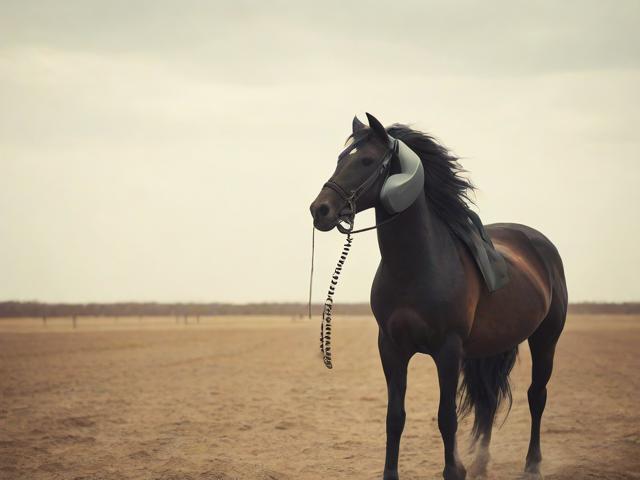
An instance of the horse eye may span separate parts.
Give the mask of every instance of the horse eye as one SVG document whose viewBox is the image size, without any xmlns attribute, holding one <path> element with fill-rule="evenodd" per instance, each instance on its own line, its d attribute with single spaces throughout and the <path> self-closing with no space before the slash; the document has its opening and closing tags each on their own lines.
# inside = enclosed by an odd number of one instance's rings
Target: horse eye
<svg viewBox="0 0 640 480">
<path fill-rule="evenodd" d="M 361 161 L 364 166 L 368 166 L 372 164 L 373 163 L 373 159 L 367 157 L 363 157 L 361 160 Z"/>
</svg>

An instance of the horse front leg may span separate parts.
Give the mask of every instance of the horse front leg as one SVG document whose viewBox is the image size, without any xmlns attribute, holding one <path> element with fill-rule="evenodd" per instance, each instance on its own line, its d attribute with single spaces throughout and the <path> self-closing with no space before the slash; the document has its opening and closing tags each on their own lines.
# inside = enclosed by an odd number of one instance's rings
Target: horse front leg
<svg viewBox="0 0 640 480">
<path fill-rule="evenodd" d="M 385 465 L 384 469 L 383 480 L 398 480 L 398 462 L 400 441 L 404 426 L 406 417 L 404 405 L 407 376 L 407 368 L 409 356 L 403 354 L 392 341 L 380 329 L 378 342 L 380 355 L 387 385 L 388 395 L 388 404 L 386 422 L 386 432 L 387 436 Z"/>
<path fill-rule="evenodd" d="M 438 424 L 444 444 L 445 467 L 443 473 L 444 480 L 464 480 L 467 472 L 458 457 L 456 441 L 457 423 L 456 398 L 462 355 L 462 341 L 458 335 L 451 334 L 446 337 L 445 341 L 435 357 L 440 389 L 440 400 L 438 414 Z"/>
</svg>

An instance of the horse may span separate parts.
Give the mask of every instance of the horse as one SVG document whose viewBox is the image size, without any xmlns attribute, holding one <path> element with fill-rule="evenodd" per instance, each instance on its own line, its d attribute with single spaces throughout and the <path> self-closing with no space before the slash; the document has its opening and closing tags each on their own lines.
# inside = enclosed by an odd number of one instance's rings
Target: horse
<svg viewBox="0 0 640 480">
<path fill-rule="evenodd" d="M 506 264 L 508 283 L 490 292 L 468 246 L 460 239 L 473 228 L 470 196 L 475 187 L 466 177 L 458 159 L 432 137 L 401 123 L 386 128 L 372 115 L 367 113 L 369 126 L 354 117 L 351 133 L 333 174 L 310 206 L 314 227 L 325 232 L 337 228 L 348 234 L 357 213 L 374 207 L 381 259 L 371 288 L 370 304 L 379 328 L 378 349 L 387 385 L 386 450 L 383 480 L 398 480 L 399 447 L 406 417 L 404 405 L 409 360 L 417 353 L 430 355 L 436 363 L 439 388 L 438 425 L 444 446 L 444 480 L 464 480 L 467 474 L 458 454 L 456 435 L 459 418 L 473 410 L 472 444 L 477 452 L 468 474 L 478 477 L 486 475 L 489 461 L 489 448 L 495 416 L 500 404 L 512 402 L 509 374 L 515 362 L 519 344 L 528 341 L 532 359 L 532 380 L 527 392 L 531 419 L 530 439 L 523 472 L 529 478 L 541 478 L 540 425 L 547 398 L 547 384 L 551 376 L 556 346 L 565 323 L 568 301 L 567 289 L 562 261 L 557 249 L 542 233 L 522 224 L 498 223 L 484 226 L 491 242 Z"/>
</svg>

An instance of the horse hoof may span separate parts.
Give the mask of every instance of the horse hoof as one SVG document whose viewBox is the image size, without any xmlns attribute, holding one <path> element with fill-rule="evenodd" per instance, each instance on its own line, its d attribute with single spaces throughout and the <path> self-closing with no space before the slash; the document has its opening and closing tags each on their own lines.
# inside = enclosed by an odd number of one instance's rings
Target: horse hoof
<svg viewBox="0 0 640 480">
<path fill-rule="evenodd" d="M 485 480 L 489 477 L 487 475 L 487 470 L 486 466 L 483 468 L 476 468 L 475 469 L 473 465 L 469 468 L 468 473 L 468 478 L 474 480 Z"/>
<path fill-rule="evenodd" d="M 397 472 L 384 472 L 383 476 L 383 480 L 399 480 L 399 476 Z"/>
<path fill-rule="evenodd" d="M 543 480 L 543 477 L 540 471 L 540 467 L 541 463 L 540 461 L 531 461 L 526 464 L 524 473 L 520 476 L 520 480 Z"/>
<path fill-rule="evenodd" d="M 466 471 L 462 464 L 458 464 L 453 466 L 447 465 L 443 472 L 443 476 L 444 480 L 466 480 Z"/>
<path fill-rule="evenodd" d="M 526 471 L 519 476 L 519 480 L 543 480 L 543 477 L 544 478 L 540 472 L 530 472 Z"/>
<path fill-rule="evenodd" d="M 471 480 L 486 480 L 490 477 L 488 477 L 488 473 L 486 469 L 480 471 L 474 470 L 470 468 L 468 472 L 468 474 L 467 478 Z"/>
<path fill-rule="evenodd" d="M 486 479 L 487 477 L 488 466 L 490 459 L 488 452 L 480 452 L 470 466 L 468 472 L 469 478 L 479 480 Z"/>
</svg>

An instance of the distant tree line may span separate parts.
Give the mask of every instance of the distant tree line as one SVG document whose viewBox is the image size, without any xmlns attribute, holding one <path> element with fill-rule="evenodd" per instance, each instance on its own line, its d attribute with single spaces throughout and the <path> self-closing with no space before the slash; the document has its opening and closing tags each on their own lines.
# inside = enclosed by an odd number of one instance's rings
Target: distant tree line
<svg viewBox="0 0 640 480">
<path fill-rule="evenodd" d="M 145 303 L 131 302 L 109 303 L 90 303 L 84 304 L 25 302 L 10 301 L 0 303 L 0 317 L 8 318 L 25 317 L 61 317 L 84 316 L 99 317 L 154 316 L 190 316 L 255 315 L 274 315 L 303 316 L 308 314 L 308 305 L 300 303 L 262 303 L 240 304 L 216 303 L 159 303 L 153 302 Z M 371 310 L 368 304 L 345 303 L 335 306 L 334 311 L 342 314 L 349 315 L 371 314 Z M 312 314 L 319 315 L 322 311 L 322 306 L 315 303 L 312 307 Z"/>
<path fill-rule="evenodd" d="M 145 303 L 131 302 L 109 303 L 91 303 L 83 304 L 27 302 L 8 301 L 0 303 L 0 317 L 8 318 L 23 317 L 65 317 L 82 316 L 101 317 L 152 316 L 190 316 L 257 315 L 272 315 L 305 316 L 308 311 L 308 305 L 300 303 L 261 303 L 239 304 L 217 303 L 161 303 L 151 302 Z M 640 302 L 626 303 L 587 303 L 570 304 L 570 312 L 576 314 L 640 314 Z M 367 315 L 372 313 L 368 303 L 336 303 L 334 312 L 345 315 Z M 320 315 L 322 311 L 322 304 L 313 304 L 312 309 L 313 315 Z"/>
<path fill-rule="evenodd" d="M 583 302 L 581 303 L 574 303 L 569 305 L 569 312 L 575 314 L 640 314 L 640 302 L 612 303 Z"/>
</svg>

